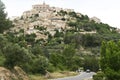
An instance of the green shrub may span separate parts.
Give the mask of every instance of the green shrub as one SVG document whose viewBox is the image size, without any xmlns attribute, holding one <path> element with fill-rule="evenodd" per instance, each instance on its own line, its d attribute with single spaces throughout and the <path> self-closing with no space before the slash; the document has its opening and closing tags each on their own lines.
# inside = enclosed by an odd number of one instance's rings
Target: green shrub
<svg viewBox="0 0 120 80">
<path fill-rule="evenodd" d="M 45 74 L 48 67 L 48 59 L 46 57 L 42 56 L 38 56 L 38 59 L 37 56 L 34 60 L 33 58 L 33 63 L 31 64 L 32 68 L 32 73 L 38 73 Z"/>
<path fill-rule="evenodd" d="M 5 58 L 4 56 L 0 55 L 0 66 L 4 66 Z"/>
<path fill-rule="evenodd" d="M 120 80 L 120 71 L 115 71 L 109 68 L 108 67 L 105 71 L 106 76 L 107 80 Z"/>
<path fill-rule="evenodd" d="M 103 72 L 99 72 L 95 75 L 93 75 L 93 80 L 104 80 L 105 76 Z"/>
<path fill-rule="evenodd" d="M 56 70 L 54 66 L 52 65 L 54 64 L 49 63 L 49 65 L 47 69 L 49 72 L 54 72 Z"/>
</svg>

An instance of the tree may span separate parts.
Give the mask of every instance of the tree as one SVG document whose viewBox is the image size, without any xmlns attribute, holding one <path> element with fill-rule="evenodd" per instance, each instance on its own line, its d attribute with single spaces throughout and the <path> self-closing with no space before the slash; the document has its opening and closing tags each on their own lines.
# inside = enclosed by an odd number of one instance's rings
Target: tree
<svg viewBox="0 0 120 80">
<path fill-rule="evenodd" d="M 82 68 L 83 61 L 81 60 L 83 59 L 79 57 L 81 56 L 76 55 L 74 57 L 73 55 L 72 61 L 72 65 L 70 66 L 70 70 L 75 71 L 79 69 L 81 66 Z"/>
<path fill-rule="evenodd" d="M 94 56 L 88 56 L 84 58 L 84 63 L 83 61 L 84 65 L 83 63 L 84 70 L 90 69 L 92 71 L 98 71 L 99 69 L 99 60 Z"/>
<path fill-rule="evenodd" d="M 69 69 L 72 67 L 74 60 L 73 62 L 73 57 L 74 57 L 76 52 L 74 48 L 74 45 L 69 45 L 65 46 L 65 47 L 63 51 L 64 61 L 65 66 Z"/>
<path fill-rule="evenodd" d="M 72 17 L 76 17 L 77 19 L 77 14 L 73 11 L 74 12 L 69 12 L 69 15 Z"/>
<path fill-rule="evenodd" d="M 21 67 L 26 63 L 29 61 L 30 57 L 28 53 L 28 50 L 25 49 L 20 47 L 19 45 L 10 43 L 5 46 L 7 47 L 4 47 L 3 53 L 5 57 L 6 61 L 5 59 L 5 65 L 6 67 L 11 69 L 15 66 L 20 66 Z"/>
<path fill-rule="evenodd" d="M 33 59 L 31 66 L 32 66 L 32 72 L 34 73 L 38 73 L 45 74 L 49 64 L 48 63 L 48 59 L 46 57 L 42 56 L 38 56 L 37 58 Z"/>
<path fill-rule="evenodd" d="M 107 79 L 110 80 L 120 80 L 120 74 L 119 76 L 120 72 L 120 41 L 116 43 L 112 41 L 108 41 L 110 42 L 104 42 L 102 43 L 101 52 L 101 66 L 102 70 L 105 74 Z"/>
<path fill-rule="evenodd" d="M 40 55 L 44 56 L 44 55 L 40 46 L 41 45 L 35 45 L 31 48 L 31 52 L 36 56 Z"/>
<path fill-rule="evenodd" d="M 27 34 L 25 37 L 25 39 L 28 43 L 29 44 L 31 45 L 35 42 L 36 34 L 32 33 L 33 34 Z"/>
<path fill-rule="evenodd" d="M 56 69 L 57 69 L 57 68 L 61 70 L 63 70 L 64 66 L 63 64 L 64 62 L 64 56 L 62 54 L 58 53 L 52 53 L 50 56 L 50 60 L 49 58 L 50 64 L 51 62 Z"/>
<path fill-rule="evenodd" d="M 0 33 L 1 33 L 5 32 L 3 31 L 9 29 L 11 26 L 12 28 L 12 23 L 9 19 L 5 18 L 7 17 L 7 14 L 4 12 L 5 6 L 1 0 L 0 1 Z"/>
<path fill-rule="evenodd" d="M 0 49 L 3 50 L 3 49 L 6 45 L 8 42 L 8 41 L 1 33 L 0 35 Z"/>
</svg>

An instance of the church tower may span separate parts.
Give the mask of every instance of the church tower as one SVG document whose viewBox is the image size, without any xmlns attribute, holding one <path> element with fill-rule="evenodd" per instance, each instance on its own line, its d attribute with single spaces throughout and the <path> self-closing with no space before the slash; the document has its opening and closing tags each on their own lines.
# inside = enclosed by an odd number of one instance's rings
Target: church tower
<svg viewBox="0 0 120 80">
<path fill-rule="evenodd" d="M 43 5 L 47 5 L 45 3 L 45 0 L 43 1 Z"/>
</svg>

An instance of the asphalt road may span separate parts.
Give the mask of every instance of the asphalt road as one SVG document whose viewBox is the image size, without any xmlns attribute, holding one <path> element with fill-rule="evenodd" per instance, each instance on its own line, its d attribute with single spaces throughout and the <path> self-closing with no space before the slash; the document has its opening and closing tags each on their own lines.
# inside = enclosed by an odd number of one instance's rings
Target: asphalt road
<svg viewBox="0 0 120 80">
<path fill-rule="evenodd" d="M 96 73 L 92 72 L 88 73 L 84 72 L 81 72 L 80 75 L 69 77 L 62 78 L 54 79 L 50 79 L 53 80 L 86 80 L 92 78 L 92 76 Z"/>
</svg>

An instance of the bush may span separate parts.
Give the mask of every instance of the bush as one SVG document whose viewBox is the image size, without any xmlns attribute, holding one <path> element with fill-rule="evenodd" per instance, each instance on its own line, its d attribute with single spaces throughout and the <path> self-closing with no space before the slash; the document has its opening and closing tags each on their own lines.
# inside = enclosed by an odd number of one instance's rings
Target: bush
<svg viewBox="0 0 120 80">
<path fill-rule="evenodd" d="M 30 58 L 30 55 L 27 53 L 29 53 L 27 49 L 23 48 L 22 48 L 17 44 L 10 44 L 6 45 L 6 47 L 4 49 L 4 53 L 3 53 L 5 57 L 5 64 L 4 62 L 5 66 L 6 67 L 11 69 L 15 66 L 19 66 L 22 67 L 25 63 L 29 62 Z"/>
<path fill-rule="evenodd" d="M 70 68 L 71 71 L 75 71 L 78 70 L 79 66 L 77 65 L 72 65 Z"/>
<path fill-rule="evenodd" d="M 3 55 L 0 55 L 0 66 L 4 66 L 5 58 Z"/>
<path fill-rule="evenodd" d="M 33 61 L 31 65 L 32 67 L 32 73 L 38 73 L 45 74 L 48 67 L 48 59 L 46 57 L 42 56 L 38 56 L 38 58 L 33 59 Z"/>
<path fill-rule="evenodd" d="M 54 72 L 56 70 L 54 66 L 52 65 L 54 64 L 49 63 L 49 65 L 47 69 L 49 72 Z"/>
<path fill-rule="evenodd" d="M 105 72 L 107 79 L 108 80 L 120 80 L 120 71 L 115 71 L 109 68 L 108 67 L 105 71 Z"/>
<path fill-rule="evenodd" d="M 92 56 L 88 56 L 84 58 L 86 59 L 83 60 L 84 65 L 83 63 L 84 70 L 90 69 L 91 71 L 95 71 L 95 72 L 99 70 L 99 61 L 96 57 Z"/>
<path fill-rule="evenodd" d="M 93 75 L 93 80 L 103 80 L 105 76 L 103 72 L 98 72 L 97 75 Z"/>
</svg>

